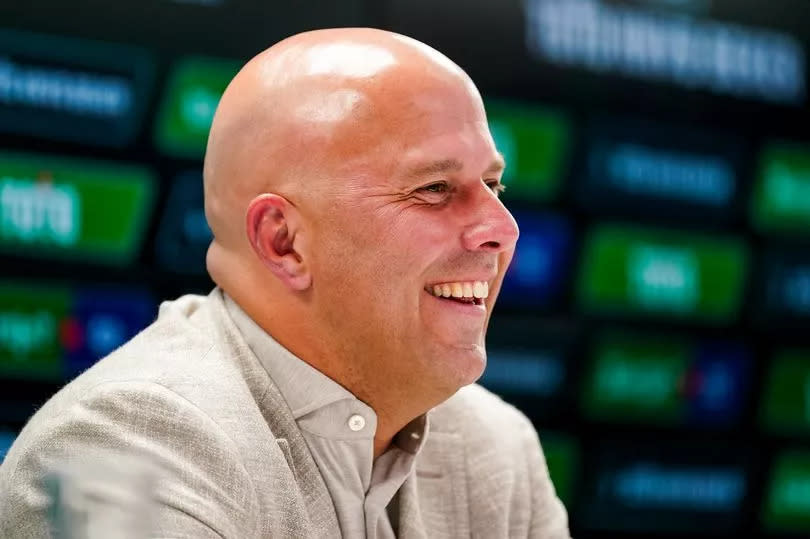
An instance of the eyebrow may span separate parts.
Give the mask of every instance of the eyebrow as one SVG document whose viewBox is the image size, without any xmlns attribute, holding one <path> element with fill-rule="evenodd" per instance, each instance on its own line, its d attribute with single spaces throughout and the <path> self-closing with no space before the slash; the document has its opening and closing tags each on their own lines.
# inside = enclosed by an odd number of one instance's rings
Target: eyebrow
<svg viewBox="0 0 810 539">
<path fill-rule="evenodd" d="M 458 159 L 452 158 L 434 161 L 425 165 L 420 165 L 408 171 L 405 176 L 409 178 L 417 178 L 425 176 L 439 174 L 449 172 L 457 172 L 463 169 L 463 164 Z M 505 168 L 505 162 L 503 156 L 499 153 L 496 158 L 483 173 L 485 174 L 502 172 Z"/>
</svg>

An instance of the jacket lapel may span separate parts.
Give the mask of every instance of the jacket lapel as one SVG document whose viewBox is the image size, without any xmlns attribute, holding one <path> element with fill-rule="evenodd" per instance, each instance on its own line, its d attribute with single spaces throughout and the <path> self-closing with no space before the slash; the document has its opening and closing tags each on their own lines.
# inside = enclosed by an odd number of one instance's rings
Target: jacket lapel
<svg viewBox="0 0 810 539">
<path fill-rule="evenodd" d="M 287 445 L 287 451 L 282 450 L 291 461 L 290 466 L 296 477 L 297 484 L 306 504 L 312 526 L 311 536 L 322 538 L 340 537 L 339 526 L 333 502 L 321 475 L 306 443 L 289 411 L 286 403 L 275 385 L 271 383 L 261 404 L 261 409 L 272 429 L 280 446 Z"/>
<path fill-rule="evenodd" d="M 411 474 L 406 480 L 401 487 L 398 494 L 399 500 L 399 508 L 398 531 L 397 535 L 399 539 L 427 539 L 427 535 L 420 510 L 417 488 L 417 480 L 415 474 Z"/>
<path fill-rule="evenodd" d="M 214 306 L 213 313 L 216 320 L 214 330 L 220 332 L 223 349 L 240 363 L 245 381 L 248 383 L 256 401 L 296 479 L 297 486 L 306 506 L 311 526 L 306 536 L 322 538 L 340 538 L 339 526 L 333 502 L 316 464 L 283 396 L 244 340 L 228 314 L 219 288 L 215 288 L 209 296 Z"/>
<path fill-rule="evenodd" d="M 424 445 L 417 459 L 416 472 L 404 484 L 400 492 L 400 502 L 399 539 L 420 539 L 428 537 L 432 539 L 447 539 L 466 538 L 470 536 L 469 523 L 469 515 L 465 466 L 465 449 L 461 436 L 452 432 L 435 432 L 432 428 Z"/>
</svg>

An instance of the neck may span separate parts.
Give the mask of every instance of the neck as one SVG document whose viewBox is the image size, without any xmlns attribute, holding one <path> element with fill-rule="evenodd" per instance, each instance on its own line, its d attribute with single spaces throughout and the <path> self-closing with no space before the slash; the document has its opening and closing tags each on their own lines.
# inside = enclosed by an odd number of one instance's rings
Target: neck
<svg viewBox="0 0 810 539">
<path fill-rule="evenodd" d="M 374 411 L 376 418 L 376 428 L 373 444 L 375 459 L 388 450 L 395 436 L 412 421 L 425 413 L 444 400 L 444 398 L 429 402 L 414 398 L 418 391 L 409 391 L 404 387 L 386 383 L 381 385 L 380 381 L 356 376 L 365 373 L 367 369 L 359 369 L 359 372 L 351 368 L 345 369 L 343 364 L 330 355 L 330 361 L 319 361 L 315 358 L 297 356 L 319 371 L 342 386 L 358 399 L 367 405 Z M 391 380 L 391 376 L 384 379 Z"/>
<path fill-rule="evenodd" d="M 347 387 L 356 397 L 370 406 L 374 411 L 377 417 L 377 428 L 374 439 L 374 457 L 377 458 L 389 448 L 395 436 L 410 423 L 447 399 L 451 395 L 443 395 L 432 400 L 420 399 L 414 399 L 415 391 L 402 391 L 401 387 L 385 387 L 377 399 L 368 393 L 368 386 L 364 385 L 358 389 Z"/>
<path fill-rule="evenodd" d="M 302 316 L 294 307 L 278 305 L 279 294 L 267 289 L 267 284 L 250 287 L 244 286 L 246 272 L 221 272 L 215 281 L 260 327 L 294 355 L 307 363 L 344 387 L 356 397 L 372 408 L 377 416 L 377 428 L 374 439 L 374 458 L 378 457 L 389 448 L 395 435 L 412 421 L 447 399 L 451 395 L 443 393 L 434 395 L 425 394 L 425 382 L 418 380 L 409 380 L 400 373 L 383 376 L 371 365 L 359 366 L 352 362 L 342 361 L 341 357 L 358 357 L 358 354 L 343 354 L 338 350 L 317 348 L 317 343 L 325 342 L 314 328 L 304 321 L 311 317 Z M 365 350 L 364 357 L 380 357 L 384 352 Z M 224 276 L 240 274 L 241 284 L 237 285 Z M 388 381 L 399 379 L 402 383 L 394 386 Z M 274 304 L 273 309 L 267 309 L 270 304 Z M 379 373 L 373 377 L 368 373 Z"/>
<path fill-rule="evenodd" d="M 375 459 L 387 451 L 390 446 L 393 439 L 392 437 L 388 437 L 387 439 L 383 439 L 379 434 L 375 434 L 373 445 L 373 454 Z"/>
</svg>

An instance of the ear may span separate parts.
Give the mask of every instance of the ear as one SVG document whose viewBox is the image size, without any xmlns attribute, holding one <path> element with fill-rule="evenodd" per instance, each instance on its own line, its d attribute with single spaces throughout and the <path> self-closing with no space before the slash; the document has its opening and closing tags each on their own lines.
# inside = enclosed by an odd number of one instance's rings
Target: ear
<svg viewBox="0 0 810 539">
<path fill-rule="evenodd" d="M 300 215 L 294 205 L 282 196 L 266 192 L 254 198 L 249 204 L 246 215 L 247 235 L 252 248 L 259 259 L 278 279 L 292 290 L 301 291 L 311 287 L 312 278 L 301 252 L 296 251 L 296 245 L 300 243 Z"/>
</svg>

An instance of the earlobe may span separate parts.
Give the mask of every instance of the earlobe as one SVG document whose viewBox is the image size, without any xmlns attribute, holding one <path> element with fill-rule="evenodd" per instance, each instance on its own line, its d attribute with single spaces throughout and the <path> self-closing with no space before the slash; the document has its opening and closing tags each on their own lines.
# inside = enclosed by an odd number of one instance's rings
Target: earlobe
<svg viewBox="0 0 810 539">
<path fill-rule="evenodd" d="M 253 199 L 249 204 L 246 215 L 247 236 L 254 252 L 261 262 L 283 283 L 292 289 L 298 291 L 307 289 L 311 284 L 311 277 L 302 254 L 295 249 L 296 237 L 300 232 L 297 226 L 299 221 L 297 211 L 293 205 L 283 197 L 275 194 L 262 194 Z"/>
</svg>

